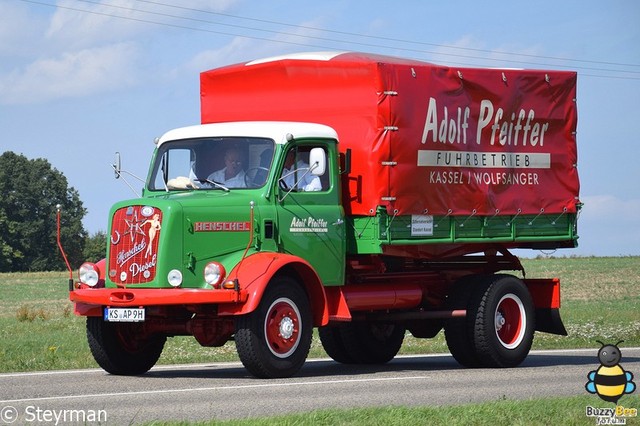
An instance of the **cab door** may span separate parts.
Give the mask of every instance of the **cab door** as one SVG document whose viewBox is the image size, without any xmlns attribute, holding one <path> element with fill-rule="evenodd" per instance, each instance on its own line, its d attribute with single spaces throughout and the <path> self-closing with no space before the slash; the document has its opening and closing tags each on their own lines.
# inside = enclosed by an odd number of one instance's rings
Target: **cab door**
<svg viewBox="0 0 640 426">
<path fill-rule="evenodd" d="M 307 143 L 290 146 L 286 154 L 278 189 L 276 192 L 278 207 L 278 238 L 281 251 L 301 257 L 310 263 L 325 285 L 344 285 L 345 255 L 346 248 L 344 210 L 341 204 L 336 143 Z M 324 151 L 326 158 L 326 167 L 322 176 L 313 176 L 309 163 L 309 154 L 312 148 L 319 148 Z"/>
</svg>

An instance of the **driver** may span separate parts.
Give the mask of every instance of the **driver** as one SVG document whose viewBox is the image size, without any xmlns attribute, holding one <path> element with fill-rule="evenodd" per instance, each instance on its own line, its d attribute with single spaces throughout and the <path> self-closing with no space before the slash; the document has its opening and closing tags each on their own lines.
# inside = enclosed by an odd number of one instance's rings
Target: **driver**
<svg viewBox="0 0 640 426">
<path fill-rule="evenodd" d="M 224 157 L 225 167 L 212 173 L 208 177 L 209 180 L 219 183 L 230 188 L 246 188 L 245 173 L 242 167 L 242 155 L 239 149 L 235 147 L 227 149 Z"/>
</svg>

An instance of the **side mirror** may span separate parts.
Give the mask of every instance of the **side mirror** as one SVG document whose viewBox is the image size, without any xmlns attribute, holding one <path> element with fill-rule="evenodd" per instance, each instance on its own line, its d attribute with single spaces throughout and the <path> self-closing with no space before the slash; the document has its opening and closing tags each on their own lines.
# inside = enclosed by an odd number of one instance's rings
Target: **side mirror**
<svg viewBox="0 0 640 426">
<path fill-rule="evenodd" d="M 113 165 L 112 163 L 112 168 L 114 169 L 115 179 L 119 179 L 121 175 L 121 157 L 119 152 L 115 152 L 115 161 Z"/>
<path fill-rule="evenodd" d="M 124 173 L 129 175 L 133 177 L 143 183 L 145 182 L 144 180 L 135 175 L 130 172 L 121 169 L 121 157 L 119 152 L 115 152 L 115 160 L 111 167 L 113 168 L 116 179 L 122 178 L 125 183 L 132 191 L 136 196 L 139 196 L 135 189 L 133 188 L 122 174 Z"/>
<path fill-rule="evenodd" d="M 309 165 L 311 174 L 315 176 L 321 176 L 325 174 L 326 168 L 326 156 L 325 152 L 323 148 L 316 147 L 311 149 L 309 157 Z"/>
</svg>

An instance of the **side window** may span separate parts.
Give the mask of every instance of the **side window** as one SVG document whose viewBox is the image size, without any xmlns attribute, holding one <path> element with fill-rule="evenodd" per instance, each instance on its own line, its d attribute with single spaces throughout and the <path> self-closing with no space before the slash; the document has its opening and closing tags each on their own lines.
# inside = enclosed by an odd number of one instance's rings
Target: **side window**
<svg viewBox="0 0 640 426">
<path fill-rule="evenodd" d="M 280 181 L 281 186 L 288 191 L 295 192 L 306 192 L 327 191 L 329 188 L 329 170 L 327 169 L 320 175 L 310 167 L 309 159 L 312 148 L 317 148 L 314 146 L 303 146 L 299 147 L 294 147 L 289 150 L 285 158 L 285 162 Z M 327 151 L 325 147 L 319 147 L 324 151 L 326 159 Z"/>
<path fill-rule="evenodd" d="M 188 182 L 188 178 L 190 175 L 193 155 L 191 149 L 174 149 L 166 151 L 163 155 L 153 182 L 154 186 L 151 188 L 156 190 L 165 189 L 165 185 L 171 186 L 169 182 L 178 178 L 184 178 L 185 182 Z"/>
</svg>

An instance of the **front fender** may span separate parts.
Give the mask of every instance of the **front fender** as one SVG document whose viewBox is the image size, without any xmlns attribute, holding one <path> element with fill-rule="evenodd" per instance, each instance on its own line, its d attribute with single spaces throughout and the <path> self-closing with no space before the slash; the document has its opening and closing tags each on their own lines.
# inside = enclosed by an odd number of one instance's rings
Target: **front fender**
<svg viewBox="0 0 640 426">
<path fill-rule="evenodd" d="M 228 279 L 237 279 L 239 288 L 247 293 L 248 297 L 245 303 L 236 305 L 220 305 L 218 314 L 222 316 L 247 314 L 254 311 L 258 306 L 266 288 L 273 277 L 280 272 L 294 276 L 301 283 L 308 294 L 312 311 L 314 326 L 322 326 L 327 324 L 329 317 L 326 294 L 320 278 L 311 265 L 305 260 L 296 256 L 272 252 L 263 252 L 254 254 L 243 259 L 229 274 Z"/>
</svg>

